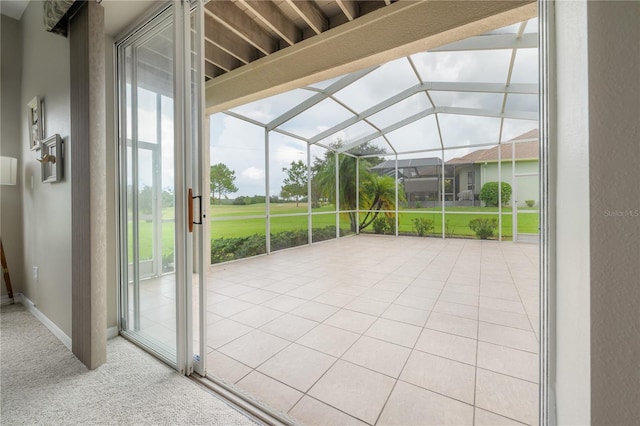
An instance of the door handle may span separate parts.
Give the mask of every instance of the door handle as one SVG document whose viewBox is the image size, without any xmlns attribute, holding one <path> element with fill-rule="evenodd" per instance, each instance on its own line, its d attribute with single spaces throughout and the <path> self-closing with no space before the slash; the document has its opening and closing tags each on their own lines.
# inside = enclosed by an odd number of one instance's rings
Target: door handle
<svg viewBox="0 0 640 426">
<path fill-rule="evenodd" d="M 192 188 L 188 188 L 188 226 L 189 232 L 193 232 L 193 224 L 203 225 L 203 219 L 205 216 L 203 212 L 202 205 L 202 196 L 193 196 L 193 192 Z M 194 219 L 194 209 L 193 200 L 198 198 L 199 204 L 199 214 L 200 220 L 196 222 Z"/>
<path fill-rule="evenodd" d="M 188 229 L 191 234 L 193 231 L 193 193 L 192 188 L 188 188 Z"/>
</svg>

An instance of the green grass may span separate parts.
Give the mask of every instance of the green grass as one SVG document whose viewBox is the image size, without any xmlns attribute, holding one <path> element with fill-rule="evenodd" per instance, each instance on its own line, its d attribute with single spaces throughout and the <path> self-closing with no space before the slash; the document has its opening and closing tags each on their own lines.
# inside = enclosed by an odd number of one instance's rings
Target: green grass
<svg viewBox="0 0 640 426">
<path fill-rule="evenodd" d="M 445 217 L 449 224 L 448 232 L 455 236 L 471 237 L 476 235 L 468 226 L 469 221 L 477 217 L 492 217 L 497 218 L 498 207 L 447 207 Z M 233 237 L 238 237 L 256 234 L 265 234 L 265 217 L 251 219 L 218 221 L 212 220 L 211 228 L 212 238 Z M 405 234 L 414 234 L 412 220 L 417 217 L 426 217 L 434 220 L 435 227 L 431 234 L 441 235 L 442 231 L 441 212 L 440 208 L 423 208 L 419 209 L 401 210 L 399 218 L 400 223 L 399 232 Z M 226 218 L 257 215 L 265 216 L 265 203 L 244 206 L 224 205 L 215 205 L 211 207 L 211 218 Z M 276 217 L 272 216 L 271 221 L 271 233 L 295 229 L 307 229 L 307 216 Z M 518 218 L 518 232 L 523 233 L 538 234 L 538 213 L 533 209 L 519 209 Z M 286 204 L 271 204 L 271 214 L 307 213 L 306 204 L 296 207 L 294 202 Z M 509 238 L 513 235 L 511 208 L 504 207 L 502 218 L 502 231 L 504 237 Z M 313 228 L 318 228 L 330 225 L 335 225 L 335 216 L 331 214 L 312 216 Z M 313 212 L 333 212 L 334 208 L 331 204 L 318 209 L 314 209 Z M 340 220 L 342 228 L 348 228 L 348 219 L 342 214 Z M 373 232 L 371 225 L 365 232 Z M 457 213 L 474 213 L 472 214 L 455 214 Z"/>
<path fill-rule="evenodd" d="M 265 203 L 241 206 L 229 205 L 215 205 L 211 207 L 211 239 L 240 237 L 258 234 L 265 235 Z M 468 237 L 475 237 L 474 233 L 468 226 L 469 221 L 477 217 L 498 217 L 496 207 L 447 207 L 445 217 L 449 224 L 448 232 L 453 236 Z M 281 217 L 273 216 L 278 214 L 307 213 L 307 204 L 284 203 L 286 204 L 271 204 L 271 232 L 275 233 L 298 229 L 308 229 L 308 220 L 306 215 Z M 441 213 L 440 208 L 424 208 L 420 209 L 401 210 L 399 217 L 399 233 L 415 235 L 412 222 L 413 218 L 422 217 L 434 220 L 434 228 L 430 234 L 439 236 L 442 232 Z M 167 208 L 163 210 L 162 239 L 162 255 L 167 256 L 174 252 L 174 233 L 173 208 Z M 139 227 L 140 260 L 147 260 L 152 258 L 152 223 L 141 219 Z M 518 220 L 518 233 L 538 234 L 538 213 L 533 209 L 519 209 Z M 330 214 L 312 215 L 312 228 L 322 228 L 335 225 L 334 205 L 326 205 L 312 212 L 328 212 Z M 513 236 L 511 208 L 503 208 L 503 221 L 502 225 L 503 237 L 509 239 Z M 132 227 L 129 221 L 129 261 L 132 261 Z M 242 217 L 240 216 L 264 216 L 259 218 L 236 220 L 214 220 L 222 218 Z M 340 223 L 343 230 L 349 228 L 349 221 L 345 214 L 340 216 Z M 374 232 L 370 225 L 364 232 Z M 461 212 L 471 212 L 475 214 L 455 214 Z"/>
</svg>

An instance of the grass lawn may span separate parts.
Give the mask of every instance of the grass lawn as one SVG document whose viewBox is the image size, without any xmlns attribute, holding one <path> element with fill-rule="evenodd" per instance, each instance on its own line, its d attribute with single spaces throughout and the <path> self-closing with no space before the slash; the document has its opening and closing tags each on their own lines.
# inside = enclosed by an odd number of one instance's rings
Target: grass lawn
<svg viewBox="0 0 640 426">
<path fill-rule="evenodd" d="M 210 215 L 212 219 L 211 228 L 212 238 L 233 237 L 238 237 L 265 233 L 265 204 L 256 204 L 243 206 L 225 205 L 215 205 L 211 207 Z M 468 226 L 469 221 L 477 217 L 490 217 L 497 218 L 498 207 L 447 207 L 445 218 L 448 223 L 447 233 L 456 236 L 474 236 L 473 232 Z M 434 229 L 432 233 L 440 236 L 442 231 L 441 216 L 441 210 L 432 208 L 402 210 L 399 217 L 399 233 L 414 234 L 412 219 L 419 217 L 425 217 L 434 220 Z M 275 233 L 295 229 L 308 229 L 307 216 L 297 216 L 277 217 L 271 216 L 271 232 Z M 520 233 L 538 234 L 538 213 L 533 210 L 520 209 L 518 215 L 518 229 Z M 271 204 L 271 214 L 307 213 L 306 203 L 296 207 L 294 202 L 284 204 Z M 503 237 L 512 237 L 512 223 L 511 208 L 503 208 L 502 225 Z M 335 225 L 335 216 L 330 214 L 312 216 L 313 228 L 318 228 Z M 264 216 L 260 218 L 221 221 L 214 219 L 256 215 Z M 315 212 L 334 212 L 333 204 L 312 211 Z M 343 215 L 340 220 L 342 228 L 348 228 L 348 219 Z M 455 214 L 457 213 L 475 213 L 473 214 Z M 366 229 L 373 231 L 371 227 Z"/>
<path fill-rule="evenodd" d="M 239 237 L 265 233 L 265 203 L 241 206 L 227 205 L 215 205 L 211 207 L 211 239 Z M 469 221 L 477 217 L 490 217 L 497 218 L 497 208 L 468 207 L 446 207 L 445 220 L 448 224 L 445 233 L 452 236 L 475 237 L 474 233 L 468 226 Z M 402 210 L 399 215 L 399 232 L 403 234 L 415 234 L 412 221 L 419 217 L 433 219 L 434 227 L 430 234 L 440 236 L 442 232 L 441 210 L 437 208 Z M 293 230 L 308 229 L 308 220 L 306 215 L 299 216 L 271 217 L 271 232 L 276 233 Z M 162 256 L 173 254 L 175 225 L 173 219 L 173 208 L 163 209 L 162 238 Z M 151 221 L 139 220 L 139 231 L 140 260 L 148 260 L 152 258 L 153 242 L 153 229 Z M 519 233 L 538 234 L 538 214 L 535 210 L 519 209 L 518 218 L 518 229 Z M 311 216 L 313 229 L 335 225 L 334 205 L 327 205 L 312 211 L 329 213 Z M 306 204 L 284 203 L 286 204 L 271 204 L 271 215 L 299 213 L 305 214 L 307 210 Z M 502 225 L 503 237 L 510 239 L 513 234 L 511 208 L 503 208 Z M 349 230 L 349 221 L 345 214 L 340 216 L 340 229 Z M 132 261 L 132 227 L 129 221 L 129 261 Z M 263 217 L 237 220 L 215 220 L 219 219 L 229 219 L 243 216 L 261 216 Z M 364 232 L 373 232 L 373 228 L 369 226 Z"/>
</svg>

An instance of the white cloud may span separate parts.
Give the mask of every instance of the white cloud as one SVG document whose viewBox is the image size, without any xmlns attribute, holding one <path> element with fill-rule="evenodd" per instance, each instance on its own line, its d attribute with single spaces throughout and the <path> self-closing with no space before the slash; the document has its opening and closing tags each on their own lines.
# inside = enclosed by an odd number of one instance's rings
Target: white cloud
<svg viewBox="0 0 640 426">
<path fill-rule="evenodd" d="M 242 171 L 241 176 L 248 179 L 255 180 L 263 180 L 265 176 L 264 170 L 252 166 Z"/>
</svg>

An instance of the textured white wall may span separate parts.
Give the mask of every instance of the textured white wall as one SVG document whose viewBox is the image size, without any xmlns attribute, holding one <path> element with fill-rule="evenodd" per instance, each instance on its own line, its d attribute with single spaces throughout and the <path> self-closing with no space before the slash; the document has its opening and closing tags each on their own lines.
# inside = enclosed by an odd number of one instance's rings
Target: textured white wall
<svg viewBox="0 0 640 426">
<path fill-rule="evenodd" d="M 71 337 L 71 188 L 69 178 L 71 171 L 69 161 L 65 161 L 64 168 L 65 178 L 61 183 L 41 183 L 40 163 L 36 161 L 38 153 L 28 149 L 27 132 L 22 131 L 22 153 L 25 178 L 23 182 L 25 284 L 22 292 L 36 304 L 39 310 Z M 21 122 L 26 123 L 26 105 L 35 95 L 44 98 L 44 119 L 45 137 L 59 133 L 65 144 L 69 143 L 70 114 L 69 45 L 66 38 L 46 32 L 43 26 L 42 2 L 30 2 L 22 18 L 23 56 L 21 98 L 18 106 L 22 112 Z M 39 266 L 39 281 L 33 279 L 32 266 Z M 68 160 L 68 146 L 64 148 Z M 30 185 L 33 177 L 33 189 Z"/>
<path fill-rule="evenodd" d="M 589 162 L 589 123 L 587 28 L 587 0 L 556 2 L 556 23 L 555 30 L 556 52 L 557 108 L 557 138 L 549 141 L 551 152 L 555 151 L 557 166 L 555 183 L 556 204 L 550 206 L 556 210 L 556 270 L 555 293 L 557 306 L 556 315 L 556 378 L 555 385 L 557 408 L 557 423 L 563 425 L 574 424 L 585 425 L 590 424 L 590 285 Z"/>
</svg>

